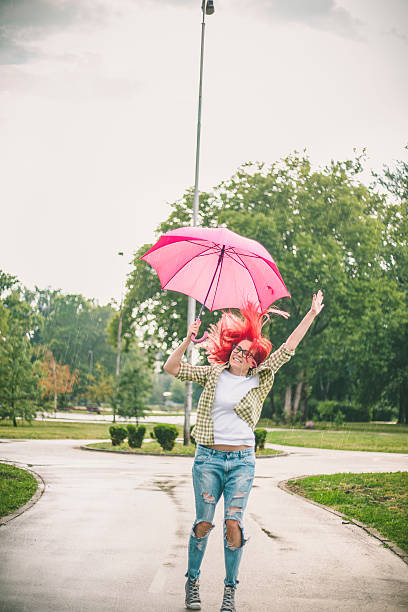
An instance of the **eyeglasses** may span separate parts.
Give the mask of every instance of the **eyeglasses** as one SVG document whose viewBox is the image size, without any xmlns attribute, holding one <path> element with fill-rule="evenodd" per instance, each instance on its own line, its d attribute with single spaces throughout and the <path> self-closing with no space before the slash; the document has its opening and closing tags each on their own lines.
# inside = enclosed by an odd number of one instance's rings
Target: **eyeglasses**
<svg viewBox="0 0 408 612">
<path fill-rule="evenodd" d="M 248 361 L 249 358 L 251 358 L 255 359 L 254 355 L 250 352 L 248 350 L 244 349 L 238 345 L 234 344 L 233 345 L 233 350 L 237 351 L 235 352 L 240 352 L 244 358 L 245 357 Z"/>
</svg>

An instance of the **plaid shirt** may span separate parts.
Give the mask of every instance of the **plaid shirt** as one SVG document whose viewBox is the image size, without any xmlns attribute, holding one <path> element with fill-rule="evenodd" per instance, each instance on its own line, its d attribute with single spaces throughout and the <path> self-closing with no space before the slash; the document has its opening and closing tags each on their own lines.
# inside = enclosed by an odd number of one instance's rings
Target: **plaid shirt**
<svg viewBox="0 0 408 612">
<path fill-rule="evenodd" d="M 221 372 L 228 367 L 229 363 L 203 366 L 196 366 L 182 361 L 177 378 L 183 381 L 189 380 L 204 387 L 198 403 L 196 424 L 191 433 L 197 443 L 207 445 L 214 445 L 214 438 L 213 423 L 211 415 L 217 381 Z M 283 343 L 280 348 L 269 355 L 266 360 L 256 367 L 249 370 L 248 375 L 259 374 L 259 385 L 247 392 L 234 408 L 236 414 L 246 422 L 254 430 L 259 419 L 264 401 L 274 382 L 274 375 L 281 366 L 288 361 L 295 354 L 295 350 L 289 350 Z"/>
</svg>

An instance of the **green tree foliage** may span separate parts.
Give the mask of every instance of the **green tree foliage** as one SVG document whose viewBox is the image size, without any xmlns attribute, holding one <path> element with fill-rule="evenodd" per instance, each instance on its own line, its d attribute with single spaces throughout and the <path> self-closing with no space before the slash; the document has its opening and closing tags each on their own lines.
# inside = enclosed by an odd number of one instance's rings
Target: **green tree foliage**
<svg viewBox="0 0 408 612">
<path fill-rule="evenodd" d="M 105 368 L 99 363 L 97 363 L 94 369 L 94 373 L 88 377 L 89 382 L 88 391 L 88 399 L 92 402 L 99 404 L 106 402 L 110 402 L 115 392 L 115 382 L 113 374 L 108 374 Z"/>
<path fill-rule="evenodd" d="M 296 358 L 281 370 L 268 403 L 273 412 L 277 401 L 287 415 L 300 410 L 306 420 L 307 400 L 310 395 L 320 399 L 358 400 L 364 405 L 377 401 L 382 377 L 387 372 L 390 355 L 398 353 L 391 339 L 406 311 L 406 303 L 401 285 L 387 263 L 387 255 L 391 262 L 401 235 L 386 241 L 387 232 L 403 232 L 406 240 L 406 228 L 396 221 L 396 212 L 390 216 L 389 202 L 384 194 L 361 183 L 362 158 L 332 163 L 319 170 L 313 169 L 307 155 L 294 154 L 268 167 L 261 163 L 245 164 L 230 178 L 200 197 L 200 224 L 208 227 L 223 226 L 258 241 L 273 255 L 292 297 L 281 300 L 275 305 L 291 312 L 290 320 L 274 317 L 265 329 L 276 349 L 285 340 L 310 307 L 312 296 L 320 287 L 325 293 L 325 309 L 313 325 L 297 350 Z M 185 337 L 187 297 L 176 292 L 162 291 L 155 271 L 139 257 L 152 245 L 144 244 L 135 255 L 133 270 L 128 279 L 124 313 L 124 336 L 130 340 L 136 328 L 151 359 L 160 359 Z M 164 232 L 191 223 L 193 192 L 189 189 L 180 200 L 174 203 L 168 219 L 158 227 L 157 237 Z M 206 312 L 203 318 L 203 329 L 220 314 Z M 389 254 L 384 248 L 384 240 L 389 246 Z"/>
<path fill-rule="evenodd" d="M 137 424 L 140 417 L 142 417 L 147 406 L 147 400 L 150 394 L 152 385 L 150 368 L 145 357 L 140 349 L 135 345 L 128 355 L 121 369 L 118 382 L 114 401 L 117 408 L 117 414 L 130 418 L 135 418 Z"/>
<path fill-rule="evenodd" d="M 185 385 L 181 381 L 176 378 L 173 378 L 173 379 L 170 386 L 170 390 L 171 394 L 170 399 L 171 401 L 176 403 L 183 404 L 184 402 L 184 391 Z"/>
<path fill-rule="evenodd" d="M 34 363 L 34 356 L 30 341 L 30 331 L 32 327 L 32 315 L 29 307 L 21 298 L 20 292 L 14 288 L 15 282 L 6 283 L 2 285 L 3 291 L 11 290 L 0 305 L 0 418 L 10 418 L 16 427 L 18 423 L 17 418 L 21 418 L 29 422 L 33 420 L 39 401 L 38 381 L 40 372 Z M 0 282 L 5 280 L 4 274 Z"/>
<path fill-rule="evenodd" d="M 152 377 L 152 388 L 150 396 L 148 401 L 150 405 L 154 405 L 160 407 L 164 406 L 164 398 L 163 393 L 168 392 L 173 380 L 172 376 L 164 372 L 155 372 Z"/>
<path fill-rule="evenodd" d="M 398 423 L 408 423 L 408 161 L 398 161 L 393 169 L 385 165 L 383 176 L 377 176 L 377 184 L 384 189 L 389 195 L 382 219 L 385 229 L 382 244 L 382 257 L 384 261 L 384 279 L 388 282 L 381 288 L 386 295 L 386 304 L 381 303 L 376 315 L 377 344 L 366 345 L 367 351 L 377 350 L 382 354 L 381 367 L 381 374 L 373 383 L 378 383 L 366 387 L 366 393 L 377 393 L 377 397 L 381 397 L 392 404 L 398 399 Z M 397 309 L 395 294 L 402 296 Z M 390 292 L 390 278 L 392 283 Z"/>
<path fill-rule="evenodd" d="M 106 330 L 108 323 L 114 313 L 114 309 L 111 305 L 99 306 L 79 295 L 63 294 L 59 291 L 54 291 L 49 289 L 41 290 L 37 288 L 35 292 L 26 292 L 26 299 L 40 314 L 39 324 L 34 331 L 32 341 L 34 345 L 47 347 L 53 354 L 58 363 L 69 365 L 71 371 L 79 370 L 79 383 L 75 388 L 75 393 L 87 397 L 89 385 L 95 382 L 94 378 L 89 380 L 91 354 L 95 371 L 99 364 L 107 376 L 115 374 L 115 351 L 109 343 Z"/>
</svg>

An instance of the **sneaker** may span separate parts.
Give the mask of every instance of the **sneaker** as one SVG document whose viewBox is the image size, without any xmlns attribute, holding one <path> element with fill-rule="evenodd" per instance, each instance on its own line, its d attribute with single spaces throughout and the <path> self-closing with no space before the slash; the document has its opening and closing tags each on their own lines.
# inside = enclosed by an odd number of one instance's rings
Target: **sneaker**
<svg viewBox="0 0 408 612">
<path fill-rule="evenodd" d="M 185 589 L 186 596 L 185 597 L 185 608 L 193 610 L 201 610 L 201 603 L 199 593 L 199 579 L 193 580 L 188 578 L 186 582 Z"/>
<path fill-rule="evenodd" d="M 222 605 L 220 611 L 221 612 L 236 612 L 235 604 L 234 601 L 235 591 L 234 587 L 225 585 L 227 586 L 224 586 L 224 593 Z"/>
</svg>

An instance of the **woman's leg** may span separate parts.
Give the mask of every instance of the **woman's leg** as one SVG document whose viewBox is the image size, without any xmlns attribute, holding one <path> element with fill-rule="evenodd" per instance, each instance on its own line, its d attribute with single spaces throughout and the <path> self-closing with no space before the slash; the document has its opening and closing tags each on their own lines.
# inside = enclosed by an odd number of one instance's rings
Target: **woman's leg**
<svg viewBox="0 0 408 612">
<path fill-rule="evenodd" d="M 207 546 L 209 532 L 215 527 L 212 522 L 214 515 L 216 505 L 222 493 L 223 482 L 222 471 L 216 460 L 212 455 L 210 450 L 201 451 L 199 446 L 197 452 L 192 471 L 193 477 L 193 483 L 195 498 L 196 516 L 190 536 L 188 550 L 188 569 L 186 576 L 195 581 L 199 576 L 201 563 Z"/>
<path fill-rule="evenodd" d="M 235 587 L 238 582 L 237 578 L 239 565 L 242 557 L 243 547 L 247 541 L 244 536 L 243 525 L 243 515 L 252 486 L 255 469 L 255 454 L 248 454 L 241 458 L 234 459 L 231 463 L 231 469 L 227 472 L 224 490 L 224 553 L 226 574 L 225 585 Z"/>
</svg>

